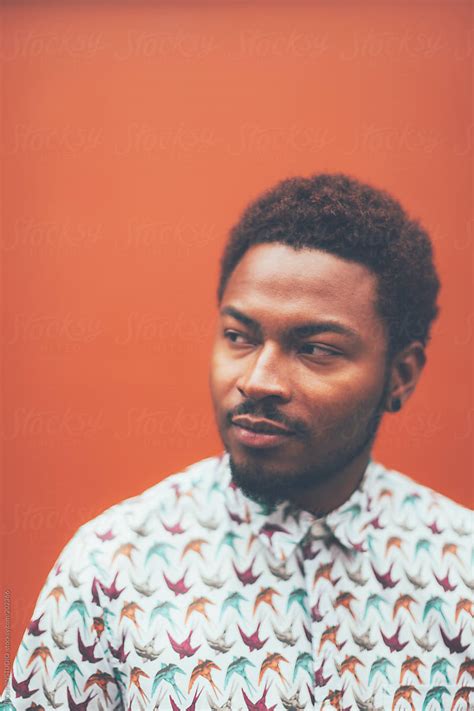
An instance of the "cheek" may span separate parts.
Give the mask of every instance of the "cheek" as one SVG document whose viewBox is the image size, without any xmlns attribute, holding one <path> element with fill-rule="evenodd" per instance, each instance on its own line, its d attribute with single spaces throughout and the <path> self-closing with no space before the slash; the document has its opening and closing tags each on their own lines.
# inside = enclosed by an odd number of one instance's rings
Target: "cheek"
<svg viewBox="0 0 474 711">
<path fill-rule="evenodd" d="M 299 403 L 310 414 L 318 427 L 326 423 L 328 427 L 336 420 L 356 417 L 360 417 L 363 412 L 370 410 L 379 399 L 381 384 L 374 376 L 368 377 L 366 372 L 358 369 L 351 369 L 343 373 L 334 373 L 323 375 L 306 377 L 295 383 L 295 395 Z"/>
<path fill-rule="evenodd" d="M 235 382 L 235 373 L 231 363 L 223 354 L 221 349 L 217 345 L 213 351 L 211 356 L 209 380 L 212 398 L 216 406 L 220 404 L 221 399 L 233 386 Z"/>
</svg>

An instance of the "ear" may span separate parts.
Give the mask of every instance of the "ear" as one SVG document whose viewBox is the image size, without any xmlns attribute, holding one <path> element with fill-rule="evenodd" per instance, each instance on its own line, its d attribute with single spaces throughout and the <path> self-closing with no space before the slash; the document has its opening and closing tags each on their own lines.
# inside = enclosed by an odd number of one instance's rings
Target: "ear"
<svg viewBox="0 0 474 711">
<path fill-rule="evenodd" d="M 384 408 L 389 412 L 395 412 L 400 409 L 415 389 L 426 360 L 425 350 L 423 344 L 419 341 L 413 341 L 393 357 L 391 365 L 390 384 L 387 394 L 387 401 Z M 400 406 L 396 407 L 396 400 L 399 400 Z"/>
</svg>

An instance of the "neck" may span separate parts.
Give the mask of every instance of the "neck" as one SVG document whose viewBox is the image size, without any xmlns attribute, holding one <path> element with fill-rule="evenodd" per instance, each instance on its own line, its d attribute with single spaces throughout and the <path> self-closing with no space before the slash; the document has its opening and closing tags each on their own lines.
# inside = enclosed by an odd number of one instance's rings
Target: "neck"
<svg viewBox="0 0 474 711">
<path fill-rule="evenodd" d="M 371 446 L 369 445 L 345 466 L 326 479 L 318 482 L 310 488 L 302 492 L 298 492 L 290 499 L 297 507 L 310 512 L 319 517 L 324 516 L 340 506 L 351 497 L 352 493 L 357 489 L 363 477 L 371 457 Z"/>
</svg>

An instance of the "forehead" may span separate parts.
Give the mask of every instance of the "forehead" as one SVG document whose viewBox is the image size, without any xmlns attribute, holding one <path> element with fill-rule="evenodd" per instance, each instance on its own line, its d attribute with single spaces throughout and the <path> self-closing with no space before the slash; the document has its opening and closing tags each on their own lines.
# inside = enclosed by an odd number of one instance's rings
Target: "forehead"
<svg viewBox="0 0 474 711">
<path fill-rule="evenodd" d="M 296 250 L 285 244 L 258 244 L 247 251 L 229 278 L 222 300 L 222 305 L 232 304 L 260 320 L 263 326 L 265 320 L 275 320 L 286 325 L 302 321 L 331 318 L 336 319 L 362 332 L 369 327 L 373 328 L 376 323 L 380 324 L 380 318 L 376 310 L 376 298 L 377 278 L 368 268 L 358 263 L 349 261 L 320 250 L 308 249 Z"/>
</svg>

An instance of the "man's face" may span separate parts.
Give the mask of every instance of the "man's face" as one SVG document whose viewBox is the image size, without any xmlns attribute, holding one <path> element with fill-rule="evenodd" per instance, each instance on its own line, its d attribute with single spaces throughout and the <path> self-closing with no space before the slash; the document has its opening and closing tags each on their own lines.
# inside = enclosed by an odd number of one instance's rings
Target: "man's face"
<svg viewBox="0 0 474 711">
<path fill-rule="evenodd" d="M 211 363 L 210 382 L 217 423 L 225 447 L 229 453 L 234 481 L 249 495 L 258 500 L 272 503 L 291 498 L 340 471 L 371 445 L 380 419 L 387 388 L 386 333 L 376 309 L 376 277 L 362 265 L 313 249 L 296 250 L 283 244 L 255 245 L 247 251 L 231 275 L 224 291 Z"/>
</svg>

